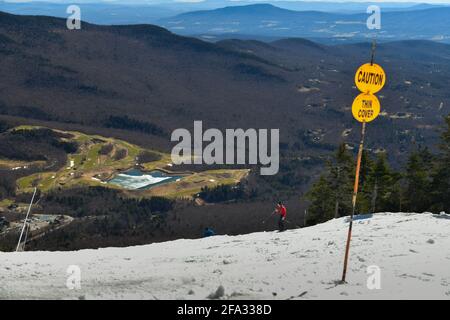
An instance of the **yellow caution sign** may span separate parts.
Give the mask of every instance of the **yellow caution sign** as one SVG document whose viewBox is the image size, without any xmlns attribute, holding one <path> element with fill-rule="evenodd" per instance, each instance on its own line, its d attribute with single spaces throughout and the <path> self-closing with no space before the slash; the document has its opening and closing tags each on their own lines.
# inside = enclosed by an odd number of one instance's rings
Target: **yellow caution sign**
<svg viewBox="0 0 450 320">
<path fill-rule="evenodd" d="M 386 75 L 384 71 L 380 65 L 367 63 L 361 66 L 357 71 L 355 75 L 355 83 L 357 87 L 361 92 L 374 94 L 380 91 L 384 86 L 386 82 Z"/>
<path fill-rule="evenodd" d="M 381 109 L 380 103 L 377 97 L 371 94 L 361 93 L 354 101 L 352 107 L 352 111 L 354 118 L 358 121 L 367 123 L 372 121 L 377 118 L 380 112 L 380 107 Z"/>
</svg>

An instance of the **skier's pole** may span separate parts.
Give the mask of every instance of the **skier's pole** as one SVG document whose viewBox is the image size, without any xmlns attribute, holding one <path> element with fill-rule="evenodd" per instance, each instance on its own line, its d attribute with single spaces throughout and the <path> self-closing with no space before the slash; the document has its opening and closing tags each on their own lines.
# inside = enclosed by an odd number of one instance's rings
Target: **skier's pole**
<svg viewBox="0 0 450 320">
<path fill-rule="evenodd" d="M 29 207 L 27 212 L 26 217 L 24 221 L 24 223 L 19 239 L 18 244 L 16 250 L 16 252 L 19 251 L 21 242 L 25 228 L 27 224 L 29 214 L 31 210 L 32 205 L 37 191 L 37 188 L 35 188 L 34 191 Z"/>
<path fill-rule="evenodd" d="M 286 222 L 293 225 L 297 228 L 299 228 L 301 227 L 296 224 L 286 219 L 285 220 Z"/>
<path fill-rule="evenodd" d="M 273 216 L 273 212 L 272 214 L 263 220 L 262 222 L 264 225 L 266 221 Z"/>
<path fill-rule="evenodd" d="M 351 237 L 352 233 L 353 217 L 355 213 L 356 207 L 356 203 L 359 185 L 359 179 L 361 163 L 362 156 L 364 145 L 364 141 L 366 129 L 366 124 L 364 121 L 362 124 L 362 132 L 360 144 L 358 153 L 356 171 L 352 201 L 352 212 L 350 218 L 348 233 L 345 252 L 344 265 L 343 269 L 342 282 L 345 282 L 347 269 Z"/>
</svg>

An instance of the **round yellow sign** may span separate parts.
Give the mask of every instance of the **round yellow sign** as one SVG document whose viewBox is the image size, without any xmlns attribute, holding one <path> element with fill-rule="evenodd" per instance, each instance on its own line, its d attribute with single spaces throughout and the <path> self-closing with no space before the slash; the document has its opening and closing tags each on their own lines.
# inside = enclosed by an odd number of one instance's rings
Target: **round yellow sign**
<svg viewBox="0 0 450 320">
<path fill-rule="evenodd" d="M 357 71 L 355 75 L 355 83 L 357 87 L 361 92 L 374 94 L 380 91 L 384 86 L 386 82 L 386 75 L 384 71 L 380 65 L 367 63 L 361 66 Z"/>
<path fill-rule="evenodd" d="M 371 94 L 361 93 L 354 101 L 352 107 L 352 112 L 355 119 L 360 122 L 365 122 L 367 123 L 372 121 L 377 118 L 380 112 L 380 107 L 381 109 L 380 103 L 377 97 Z"/>
</svg>

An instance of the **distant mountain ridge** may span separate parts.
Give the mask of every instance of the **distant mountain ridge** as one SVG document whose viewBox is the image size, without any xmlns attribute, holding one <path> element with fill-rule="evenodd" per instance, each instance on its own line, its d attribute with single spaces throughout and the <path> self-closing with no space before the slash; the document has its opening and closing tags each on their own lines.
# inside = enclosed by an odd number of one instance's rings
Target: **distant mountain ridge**
<svg viewBox="0 0 450 320">
<path fill-rule="evenodd" d="M 74 3 L 80 6 L 82 10 L 82 20 L 96 24 L 111 25 L 141 24 L 143 23 L 155 23 L 160 19 L 172 17 L 181 13 L 203 10 L 211 10 L 231 6 L 242 6 L 256 4 L 253 0 L 207 0 L 198 2 L 183 2 L 179 1 L 159 3 L 127 3 L 126 1 L 120 2 L 106 2 Z M 422 4 L 413 2 L 386 2 L 380 3 L 376 1 L 368 2 L 344 2 L 322 1 L 287 1 L 279 0 L 277 1 L 264 1 L 258 2 L 275 5 L 281 8 L 298 11 L 318 11 L 338 13 L 365 13 L 368 6 L 372 4 L 380 5 L 384 12 L 393 11 L 407 11 L 438 7 L 443 5 Z M 39 15 L 59 17 L 63 18 L 68 16 L 66 10 L 70 2 L 62 3 L 54 3 L 42 1 L 24 2 L 8 2 L 0 0 L 0 11 L 16 14 L 25 15 Z"/>
<path fill-rule="evenodd" d="M 310 10 L 308 11 L 298 11 L 282 8 L 269 4 L 251 4 L 253 5 L 232 6 L 210 10 L 204 10 L 184 13 L 176 16 L 175 18 L 189 18 L 193 17 L 197 18 L 202 16 L 209 18 L 219 18 L 232 19 L 240 16 L 245 17 L 258 16 L 256 17 L 266 16 L 264 17 L 271 16 L 274 18 L 283 17 L 287 18 L 292 17 L 304 16 L 306 17 L 310 15 L 322 16 L 324 17 L 330 15 L 330 13 L 319 11 Z"/>
<path fill-rule="evenodd" d="M 255 4 L 253 5 L 240 6 L 184 13 L 171 18 L 162 19 L 157 23 L 172 31 L 183 35 L 198 36 L 217 36 L 222 39 L 225 33 L 229 39 L 234 36 L 240 39 L 240 35 L 275 38 L 298 37 L 307 38 L 327 42 L 355 42 L 374 37 L 382 41 L 420 39 L 450 42 L 450 7 L 437 7 L 425 5 L 419 5 L 416 9 L 382 12 L 382 29 L 378 31 L 372 31 L 367 28 L 366 23 L 369 15 L 365 13 L 335 13 L 316 11 L 295 11 L 281 8 L 268 4 Z"/>
</svg>

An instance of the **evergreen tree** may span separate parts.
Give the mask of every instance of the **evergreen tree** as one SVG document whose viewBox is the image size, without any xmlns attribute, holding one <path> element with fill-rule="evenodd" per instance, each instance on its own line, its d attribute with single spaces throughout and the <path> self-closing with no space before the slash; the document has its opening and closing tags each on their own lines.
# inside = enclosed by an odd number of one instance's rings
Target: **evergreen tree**
<svg viewBox="0 0 450 320">
<path fill-rule="evenodd" d="M 359 187 L 359 191 L 357 201 L 357 212 L 369 212 L 371 206 L 372 190 L 370 185 L 369 174 L 373 171 L 374 163 L 369 154 L 367 150 L 363 150 L 361 162 L 360 175 Z"/>
<path fill-rule="evenodd" d="M 367 181 L 365 191 L 366 191 L 365 195 L 369 206 L 367 211 L 372 213 L 376 212 L 395 211 L 399 211 L 401 203 L 401 190 L 400 183 L 401 175 L 393 171 L 388 164 L 386 154 L 384 153 L 379 153 L 376 160 L 367 176 Z"/>
<path fill-rule="evenodd" d="M 306 196 L 311 202 L 308 213 L 308 224 L 313 224 L 323 222 L 333 218 L 337 218 L 342 216 L 347 215 L 351 212 L 351 204 L 352 190 L 354 175 L 354 168 L 352 156 L 347 149 L 345 144 L 341 144 L 338 149 L 333 160 L 327 164 L 326 171 L 312 187 Z"/>
<path fill-rule="evenodd" d="M 347 149 L 346 144 L 341 144 L 338 149 L 335 155 L 335 159 L 334 163 L 330 164 L 330 178 L 332 182 L 332 194 L 335 202 L 334 211 L 334 217 L 336 218 L 348 214 L 351 209 L 351 198 L 353 190 L 354 170 L 353 157 Z"/>
<path fill-rule="evenodd" d="M 312 225 L 330 220 L 334 217 L 335 204 L 333 200 L 330 196 L 333 192 L 330 182 L 327 178 L 326 175 L 322 175 L 316 183 L 312 187 L 308 193 L 307 197 L 311 202 L 308 210 L 307 221 L 307 225 Z"/>
<path fill-rule="evenodd" d="M 429 210 L 431 202 L 430 200 L 431 190 L 431 178 L 430 174 L 433 161 L 433 155 L 425 148 L 412 153 L 407 164 L 405 176 L 406 186 L 404 191 L 405 209 L 410 212 L 423 212 Z"/>
<path fill-rule="evenodd" d="M 435 169 L 432 175 L 432 194 L 431 196 L 432 200 L 431 211 L 438 213 L 443 211 L 449 213 L 450 213 L 450 114 L 445 119 L 447 127 L 442 136 L 442 141 L 440 145 L 440 153 L 437 159 Z"/>
<path fill-rule="evenodd" d="M 357 207 L 357 212 L 394 212 L 398 211 L 419 212 L 431 211 L 437 213 L 444 211 L 450 214 L 450 114 L 444 118 L 447 126 L 442 135 L 442 141 L 440 145 L 440 152 L 436 157 L 426 148 L 421 148 L 410 155 L 403 175 L 391 169 L 385 153 L 380 153 L 374 163 L 365 150 L 362 155 L 360 177 L 360 188 L 358 196 Z M 308 225 L 326 221 L 332 218 L 350 214 L 351 208 L 351 198 L 353 190 L 354 174 L 354 163 L 352 156 L 343 144 L 338 149 L 333 160 L 328 163 L 326 171 L 307 193 L 307 198 L 312 202 L 309 208 Z"/>
</svg>

